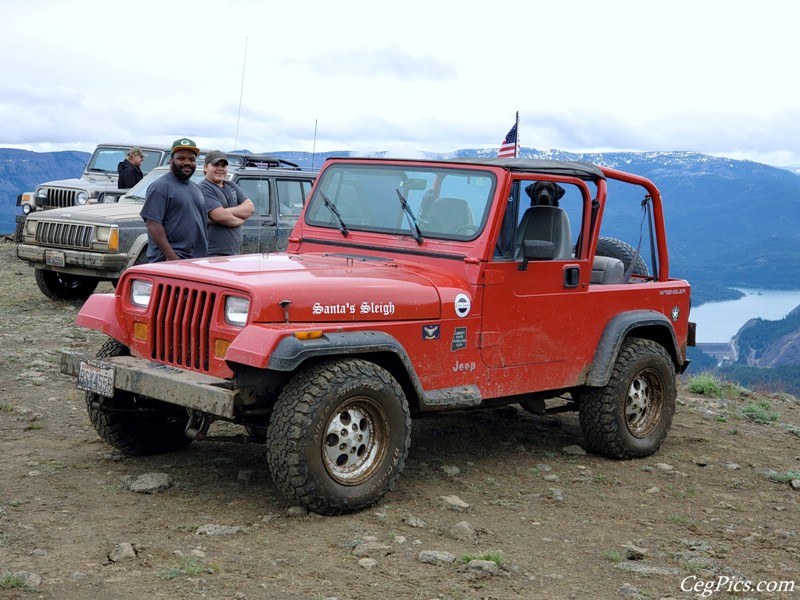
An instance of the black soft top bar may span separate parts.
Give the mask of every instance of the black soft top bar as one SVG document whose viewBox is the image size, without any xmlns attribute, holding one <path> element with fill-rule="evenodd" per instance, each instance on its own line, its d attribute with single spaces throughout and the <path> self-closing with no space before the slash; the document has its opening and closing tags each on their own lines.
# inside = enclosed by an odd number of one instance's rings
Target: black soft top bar
<svg viewBox="0 0 800 600">
<path fill-rule="evenodd" d="M 606 178 L 601 168 L 591 163 L 576 161 L 569 161 L 519 158 L 465 158 L 457 161 L 459 162 L 483 164 L 505 168 L 511 171 L 527 173 L 531 172 L 570 176 L 589 181 L 595 181 Z"/>
<path fill-rule="evenodd" d="M 593 163 L 573 161 L 515 158 L 463 158 L 441 159 L 427 159 L 392 157 L 332 157 L 327 157 L 327 161 L 335 160 L 342 161 L 384 161 L 389 162 L 401 160 L 425 163 L 479 165 L 504 168 L 510 171 L 524 173 L 540 173 L 561 176 L 572 176 L 583 180 L 596 182 L 606 178 L 602 169 Z"/>
</svg>

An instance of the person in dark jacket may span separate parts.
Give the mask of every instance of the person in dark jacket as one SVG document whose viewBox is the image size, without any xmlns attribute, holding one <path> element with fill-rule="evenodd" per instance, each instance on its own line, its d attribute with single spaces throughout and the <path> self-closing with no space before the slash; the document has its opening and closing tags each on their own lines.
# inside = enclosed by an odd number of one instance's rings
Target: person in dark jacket
<svg viewBox="0 0 800 600">
<path fill-rule="evenodd" d="M 129 150 L 127 154 L 127 158 L 119 163 L 117 169 L 119 174 L 118 185 L 118 189 L 127 189 L 132 187 L 143 178 L 143 174 L 141 167 L 144 157 L 141 149 L 134 147 Z"/>
</svg>

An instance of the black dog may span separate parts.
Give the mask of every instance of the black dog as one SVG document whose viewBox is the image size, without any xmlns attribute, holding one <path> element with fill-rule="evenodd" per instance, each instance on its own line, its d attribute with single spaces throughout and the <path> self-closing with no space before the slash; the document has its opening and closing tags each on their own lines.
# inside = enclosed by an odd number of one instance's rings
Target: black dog
<svg viewBox="0 0 800 600">
<path fill-rule="evenodd" d="M 525 191 L 531 199 L 531 206 L 537 206 L 541 205 L 558 207 L 560 198 L 565 194 L 565 189 L 556 183 L 548 181 L 538 181 L 527 186 Z"/>
</svg>

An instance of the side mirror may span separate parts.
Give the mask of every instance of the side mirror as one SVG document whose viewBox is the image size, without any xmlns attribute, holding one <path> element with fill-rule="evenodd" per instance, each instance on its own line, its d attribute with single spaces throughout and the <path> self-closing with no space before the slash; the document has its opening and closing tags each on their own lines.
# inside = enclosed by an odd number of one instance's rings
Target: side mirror
<svg viewBox="0 0 800 600">
<path fill-rule="evenodd" d="M 541 240 L 523 240 L 523 259 L 518 268 L 521 271 L 527 270 L 528 261 L 554 260 L 555 256 L 555 247 L 553 242 Z"/>
</svg>

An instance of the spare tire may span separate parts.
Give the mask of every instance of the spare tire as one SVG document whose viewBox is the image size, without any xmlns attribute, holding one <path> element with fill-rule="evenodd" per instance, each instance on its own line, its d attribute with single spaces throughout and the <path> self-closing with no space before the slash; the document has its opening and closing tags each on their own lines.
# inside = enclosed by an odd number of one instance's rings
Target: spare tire
<svg viewBox="0 0 800 600">
<path fill-rule="evenodd" d="M 634 263 L 633 274 L 647 277 L 650 274 L 648 268 L 642 256 L 636 252 L 635 248 L 626 242 L 615 238 L 605 237 L 600 237 L 597 244 L 596 255 L 610 257 L 618 259 L 623 262 L 626 274 L 632 262 Z"/>
</svg>

